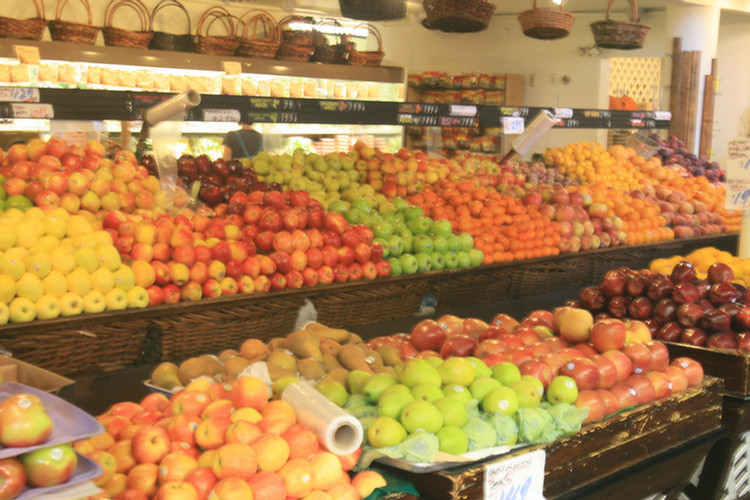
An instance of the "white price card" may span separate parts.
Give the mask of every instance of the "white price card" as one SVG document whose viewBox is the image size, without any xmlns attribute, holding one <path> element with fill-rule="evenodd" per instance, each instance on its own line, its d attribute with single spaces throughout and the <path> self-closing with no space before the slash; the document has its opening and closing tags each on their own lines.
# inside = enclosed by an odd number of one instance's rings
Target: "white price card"
<svg viewBox="0 0 750 500">
<path fill-rule="evenodd" d="M 0 102 L 39 102 L 40 97 L 38 88 L 16 87 L 0 87 Z"/>
<path fill-rule="evenodd" d="M 235 61 L 223 61 L 222 63 L 225 73 L 229 75 L 233 75 L 241 74 L 242 70 L 242 63 Z"/>
<path fill-rule="evenodd" d="M 231 122 L 235 123 L 240 121 L 241 117 L 239 110 L 233 109 L 205 109 L 203 112 L 203 121 L 208 122 Z"/>
<path fill-rule="evenodd" d="M 474 117 L 477 113 L 477 107 L 472 105 L 450 105 L 450 116 Z"/>
<path fill-rule="evenodd" d="M 546 454 L 540 449 L 506 459 L 502 459 L 487 465 L 484 475 L 484 500 L 543 500 L 544 472 Z"/>
<path fill-rule="evenodd" d="M 524 118 L 520 117 L 512 117 L 506 116 L 502 118 L 503 133 L 508 134 L 519 134 L 523 133 L 525 129 L 525 125 Z"/>
<path fill-rule="evenodd" d="M 570 108 L 554 108 L 554 117 L 558 119 L 568 119 L 572 118 L 573 114 L 573 110 Z"/>
<path fill-rule="evenodd" d="M 672 115 L 670 111 L 665 111 L 661 110 L 663 111 L 654 111 L 654 118 L 657 120 L 670 120 L 672 119 Z"/>
<path fill-rule="evenodd" d="M 727 187 L 725 206 L 726 209 L 745 209 L 750 208 L 750 139 L 731 139 L 728 144 Z"/>
<path fill-rule="evenodd" d="M 16 56 L 19 62 L 27 64 L 40 64 L 40 53 L 38 47 L 21 45 L 14 45 Z"/>
<path fill-rule="evenodd" d="M 54 112 L 52 104 L 34 104 L 14 103 L 11 104 L 12 114 L 14 118 L 50 119 L 54 118 Z"/>
</svg>

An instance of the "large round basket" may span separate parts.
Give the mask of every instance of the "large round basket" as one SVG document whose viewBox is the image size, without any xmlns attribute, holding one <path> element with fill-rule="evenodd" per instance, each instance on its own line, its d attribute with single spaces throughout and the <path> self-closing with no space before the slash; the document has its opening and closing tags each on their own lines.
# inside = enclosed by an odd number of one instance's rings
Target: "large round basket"
<svg viewBox="0 0 750 500">
<path fill-rule="evenodd" d="M 524 35 L 531 38 L 543 40 L 551 40 L 560 39 L 568 36 L 572 28 L 574 20 L 574 16 L 572 13 L 562 10 L 562 3 L 559 8 L 537 8 L 537 2 L 534 0 L 532 9 L 523 12 L 519 14 L 518 19 Z"/>
<path fill-rule="evenodd" d="M 144 49 L 148 47 L 150 41 L 153 35 L 150 18 L 149 11 L 140 0 L 112 0 L 107 6 L 105 10 L 105 25 L 102 30 L 105 45 L 112 46 L 118 46 Z M 119 28 L 113 26 L 113 20 L 115 12 L 122 7 L 128 7 L 137 14 L 140 24 L 140 30 L 136 31 L 132 31 Z"/>
<path fill-rule="evenodd" d="M 47 23 L 45 16 L 44 2 L 39 0 L 34 0 L 34 5 L 37 12 L 37 17 L 26 19 L 19 19 L 0 16 L 0 38 L 40 40 L 43 36 Z"/>
<path fill-rule="evenodd" d="M 242 35 L 239 40 L 239 44 L 237 50 L 237 55 L 246 57 L 265 58 L 274 58 L 279 48 L 281 42 L 278 25 L 270 14 L 262 10 L 251 10 L 242 15 L 240 18 L 244 25 Z"/>
<path fill-rule="evenodd" d="M 352 44 L 347 60 L 348 64 L 358 66 L 380 66 L 384 56 L 382 44 L 382 38 L 378 30 L 373 26 L 369 24 L 364 24 L 357 27 L 365 26 L 373 35 L 378 43 L 378 48 L 374 51 L 358 51 Z"/>
<path fill-rule="evenodd" d="M 331 44 L 323 31 L 327 25 L 336 28 L 341 28 L 341 24 L 336 19 L 324 19 L 316 24 L 313 30 L 313 38 L 314 52 L 310 61 L 325 63 L 336 64 L 346 64 L 349 52 L 355 47 L 347 34 L 338 33 L 338 43 Z"/>
<path fill-rule="evenodd" d="M 195 43 L 196 51 L 203 54 L 228 56 L 234 55 L 239 44 L 239 39 L 236 35 L 235 19 L 227 10 L 222 7 L 215 6 L 210 8 L 205 11 L 199 20 L 196 32 L 196 39 Z M 209 35 L 210 28 L 217 20 L 225 28 L 226 36 L 219 36 Z"/>
<path fill-rule="evenodd" d="M 177 0 L 161 0 L 152 11 L 150 21 L 152 28 L 158 11 L 167 7 L 176 7 L 180 9 L 184 15 L 187 21 L 187 31 L 183 34 L 175 34 L 162 31 L 154 31 L 153 36 L 149 44 L 149 49 L 167 50 L 185 52 L 194 52 L 194 40 L 191 27 L 190 17 L 184 6 Z"/>
<path fill-rule="evenodd" d="M 425 28 L 449 32 L 477 32 L 487 29 L 497 5 L 481 0 L 422 0 L 426 16 L 422 24 Z"/>
<path fill-rule="evenodd" d="M 281 43 L 275 59 L 297 61 L 309 61 L 314 51 L 313 38 L 313 30 L 301 30 L 292 28 L 292 24 L 297 23 L 306 25 L 312 23 L 308 19 L 298 16 L 291 15 L 283 18 L 279 21 L 278 25 L 281 35 Z"/>
<path fill-rule="evenodd" d="M 406 16 L 406 2 L 403 0 L 339 0 L 339 4 L 342 15 L 348 18 L 369 21 L 376 21 L 402 19 Z"/>
<path fill-rule="evenodd" d="M 62 20 L 62 13 L 69 0 L 58 0 L 56 11 L 55 19 L 49 23 L 49 30 L 52 39 L 56 41 L 64 41 L 82 44 L 94 45 L 94 44 L 100 28 L 92 24 L 92 12 L 88 0 L 80 0 L 87 12 L 87 23 L 82 23 Z"/>
<path fill-rule="evenodd" d="M 605 20 L 595 22 L 590 24 L 594 37 L 596 46 L 602 48 L 607 48 L 625 50 L 639 49 L 642 48 L 647 34 L 651 27 L 638 21 L 637 3 L 636 0 L 628 0 L 631 8 L 631 21 L 616 21 L 610 19 L 610 12 L 614 0 L 609 0 L 606 12 Z"/>
</svg>

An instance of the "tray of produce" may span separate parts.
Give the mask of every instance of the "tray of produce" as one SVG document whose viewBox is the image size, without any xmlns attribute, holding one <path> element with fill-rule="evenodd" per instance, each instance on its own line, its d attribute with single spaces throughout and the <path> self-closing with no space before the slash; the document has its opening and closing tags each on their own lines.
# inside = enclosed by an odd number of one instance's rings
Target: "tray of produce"
<svg viewBox="0 0 750 500">
<path fill-rule="evenodd" d="M 378 459 L 378 462 L 409 472 L 418 473 L 426 473 L 439 471 L 454 468 L 458 466 L 470 464 L 474 462 L 497 459 L 513 451 L 528 448 L 528 445 L 515 445 L 513 446 L 502 446 L 489 448 L 472 452 L 468 452 L 462 455 L 458 456 L 442 452 L 438 452 L 432 462 L 410 462 L 405 460 L 386 457 Z"/>
<path fill-rule="evenodd" d="M 58 481 L 62 481 L 58 484 L 44 487 L 25 487 L 17 496 L 13 497 L 16 500 L 31 500 L 39 497 L 52 498 L 53 494 L 55 499 L 65 498 L 75 498 L 69 495 L 65 495 L 65 491 L 72 487 L 94 479 L 98 477 L 102 474 L 102 468 L 93 460 L 79 453 L 75 452 L 71 449 L 60 459 L 55 461 L 60 464 L 60 469 L 55 472 Z M 73 466 L 72 473 L 66 481 L 61 480 L 68 474 L 68 471 Z M 72 452 L 72 456 L 66 454 Z"/>
</svg>

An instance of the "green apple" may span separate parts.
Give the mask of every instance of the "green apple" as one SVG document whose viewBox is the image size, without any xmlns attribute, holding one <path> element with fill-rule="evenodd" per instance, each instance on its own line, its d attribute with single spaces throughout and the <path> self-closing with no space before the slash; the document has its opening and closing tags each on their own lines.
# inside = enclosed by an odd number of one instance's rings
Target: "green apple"
<svg viewBox="0 0 750 500">
<path fill-rule="evenodd" d="M 5 274 L 0 274 L 0 303 L 7 304 L 15 297 L 16 293 L 16 280 L 9 275 Z"/>
<path fill-rule="evenodd" d="M 470 234 L 466 233 L 462 233 L 458 236 L 461 242 L 461 248 L 465 253 L 472 249 L 474 245 L 473 238 Z"/>
<path fill-rule="evenodd" d="M 411 394 L 407 388 L 406 392 L 400 391 L 391 391 L 389 390 L 399 386 L 393 386 L 388 390 L 384 391 L 379 398 L 377 406 L 379 416 L 385 416 L 397 419 L 399 418 L 404 408 L 415 399 Z M 399 387 L 406 387 L 402 385 Z"/>
<path fill-rule="evenodd" d="M 485 412 L 490 413 L 498 412 L 507 415 L 514 415 L 517 411 L 519 407 L 519 401 L 516 393 L 512 388 L 503 386 L 495 389 L 486 395 L 482 403 L 482 408 Z"/>
<path fill-rule="evenodd" d="M 457 399 L 450 397 L 444 397 L 431 403 L 442 413 L 444 425 L 453 425 L 461 427 L 467 423 L 468 419 L 468 415 L 466 405 Z"/>
<path fill-rule="evenodd" d="M 430 255 L 425 253 L 416 253 L 415 257 L 417 261 L 417 272 L 429 272 L 431 269 L 432 261 L 431 263 Z"/>
<path fill-rule="evenodd" d="M 439 385 L 435 385 L 430 383 L 425 383 L 414 386 L 411 391 L 412 396 L 416 399 L 420 399 L 425 400 L 429 402 L 433 402 L 444 397 L 445 397 Z"/>
<path fill-rule="evenodd" d="M 102 266 L 113 272 L 120 268 L 121 264 L 121 258 L 119 253 L 115 247 L 110 245 L 96 247 L 95 252 L 96 256 L 99 262 L 100 267 Z"/>
<path fill-rule="evenodd" d="M 93 313 L 98 313 L 104 311 L 106 308 L 106 304 L 104 296 L 101 292 L 95 290 L 91 290 L 82 297 L 83 312 L 88 314 Z"/>
<path fill-rule="evenodd" d="M 11 195 L 5 200 L 6 208 L 15 208 L 20 210 L 23 212 L 27 210 L 33 206 L 32 201 L 28 198 L 22 195 Z"/>
<path fill-rule="evenodd" d="M 564 403 L 574 404 L 578 396 L 578 390 L 576 382 L 572 377 L 561 375 L 557 375 L 552 380 L 547 388 L 546 398 L 551 404 Z"/>
<path fill-rule="evenodd" d="M 386 259 L 389 264 L 391 269 L 390 276 L 399 276 L 403 274 L 401 262 L 399 258 L 395 257 L 391 257 Z"/>
<path fill-rule="evenodd" d="M 103 294 L 105 294 L 114 287 L 115 280 L 112 272 L 106 267 L 99 267 L 90 274 L 90 278 L 92 289 L 100 291 Z"/>
<path fill-rule="evenodd" d="M 119 288 L 113 288 L 103 295 L 106 307 L 106 310 L 123 310 L 127 308 L 128 304 L 127 293 L 123 290 Z"/>
<path fill-rule="evenodd" d="M 472 248 L 468 253 L 471 264 L 471 267 L 476 267 L 482 264 L 484 259 L 484 253 L 478 249 Z"/>
<path fill-rule="evenodd" d="M 458 259 L 455 253 L 449 252 L 444 255 L 444 265 L 445 269 L 458 269 Z"/>
<path fill-rule="evenodd" d="M 17 256 L 6 251 L 3 255 L 0 256 L 0 274 L 6 274 L 12 277 L 16 282 L 20 279 L 22 275 L 27 271 L 24 263 L 23 256 Z"/>
<path fill-rule="evenodd" d="M 20 297 L 16 297 L 8 304 L 9 310 L 9 316 L 10 322 L 15 323 L 28 322 L 34 320 L 36 316 L 36 310 L 35 303 L 28 299 Z"/>
<path fill-rule="evenodd" d="M 29 272 L 25 272 L 16 283 L 16 296 L 28 299 L 35 303 L 44 293 L 44 288 L 41 279 L 37 276 Z"/>
<path fill-rule="evenodd" d="M 417 234 L 414 238 L 413 244 L 413 248 L 414 252 L 419 253 L 431 254 L 433 251 L 433 243 L 431 238 L 425 234 Z"/>
<path fill-rule="evenodd" d="M 533 384 L 536 388 L 540 396 L 540 397 L 544 395 L 544 386 L 542 382 L 537 377 L 530 375 L 522 375 L 521 378 L 522 381 L 527 381 Z"/>
<path fill-rule="evenodd" d="M 430 384 L 439 387 L 442 385 L 442 379 L 440 374 L 436 368 L 432 366 L 429 362 L 423 359 L 414 358 L 407 361 L 404 365 L 400 375 L 400 382 L 411 389 L 420 384 Z"/>
<path fill-rule="evenodd" d="M 42 281 L 44 293 L 53 295 L 59 298 L 68 291 L 68 284 L 64 275 L 59 271 L 53 269 Z M 0 284 L 0 290 L 2 290 L 2 286 Z"/>
<path fill-rule="evenodd" d="M 76 267 L 73 271 L 66 276 L 66 279 L 69 291 L 73 292 L 82 297 L 89 293 L 92 289 L 91 279 L 89 273 L 84 269 L 80 267 Z"/>
<path fill-rule="evenodd" d="M 414 205 L 416 206 L 409 206 L 404 209 L 404 216 L 406 221 L 413 220 L 422 217 L 424 217 L 424 213 L 421 207 Z"/>
<path fill-rule="evenodd" d="M 462 357 L 452 357 L 445 360 L 437 369 L 442 379 L 444 384 L 455 384 L 467 387 L 471 385 L 475 378 L 475 369 L 473 364 L 468 360 Z"/>
<path fill-rule="evenodd" d="M 317 390 L 332 402 L 342 408 L 346 403 L 348 398 L 348 394 L 345 387 L 338 382 L 328 379 L 323 379 L 315 385 L 316 390 Z"/>
<path fill-rule="evenodd" d="M 37 319 L 52 319 L 60 316 L 61 312 L 59 300 L 55 295 L 47 294 L 38 299 L 35 304 Z"/>
<path fill-rule="evenodd" d="M 93 248 L 87 247 L 82 247 L 73 251 L 73 256 L 77 266 L 82 268 L 90 274 L 94 272 L 99 266 L 99 261 Z"/>
<path fill-rule="evenodd" d="M 366 383 L 374 374 L 367 372 L 363 370 L 353 370 L 348 373 L 347 379 L 347 386 L 349 394 L 361 394 Z"/>
<path fill-rule="evenodd" d="M 52 263 L 50 258 L 45 251 L 36 251 L 35 252 L 31 252 L 24 257 L 24 263 L 27 271 L 42 279 L 48 275 L 52 268 Z"/>
<path fill-rule="evenodd" d="M 115 280 L 115 287 L 119 288 L 127 292 L 129 290 L 135 286 L 135 276 L 132 270 L 129 266 L 124 265 L 119 268 L 113 273 Z"/>
<path fill-rule="evenodd" d="M 388 238 L 388 243 L 389 255 L 397 257 L 403 254 L 404 250 L 404 244 L 402 238 L 398 235 L 393 235 Z"/>
<path fill-rule="evenodd" d="M 452 253 L 462 250 L 462 243 L 460 237 L 456 234 L 452 234 L 447 237 L 448 247 L 448 251 Z"/>
<path fill-rule="evenodd" d="M 393 228 L 392 224 L 384 220 L 382 220 L 375 223 L 372 228 L 374 236 L 386 240 L 390 239 L 393 235 Z"/>
<path fill-rule="evenodd" d="M 432 221 L 427 217 L 418 217 L 413 219 L 407 219 L 407 227 L 409 230 L 415 237 L 419 235 L 426 235 L 429 233 L 432 226 Z"/>
<path fill-rule="evenodd" d="M 446 237 L 440 236 L 432 236 L 432 242 L 433 252 L 443 255 L 449 252 L 448 241 Z"/>
<path fill-rule="evenodd" d="M 399 257 L 400 264 L 403 274 L 413 274 L 417 272 L 419 268 L 419 263 L 414 255 L 407 253 L 405 253 Z M 393 267 L 392 269 L 392 275 L 393 273 Z"/>
<path fill-rule="evenodd" d="M 473 397 L 470 391 L 465 387 L 461 385 L 453 384 L 446 384 L 442 389 L 444 396 L 448 397 L 452 397 L 457 399 L 465 404 L 469 402 Z"/>
<path fill-rule="evenodd" d="M 451 425 L 444 425 L 436 434 L 439 440 L 439 450 L 445 453 L 458 456 L 464 454 L 468 449 L 468 438 L 461 428 Z"/>
<path fill-rule="evenodd" d="M 369 444 L 376 448 L 394 446 L 402 442 L 407 436 L 407 432 L 400 422 L 390 417 L 378 417 L 368 426 L 367 433 Z"/>
<path fill-rule="evenodd" d="M 518 401 L 519 407 L 534 408 L 538 406 L 541 400 L 542 395 L 540 393 L 536 385 L 532 381 L 522 379 L 512 385 L 511 387 L 516 393 Z"/>
<path fill-rule="evenodd" d="M 474 398 L 481 403 L 486 395 L 495 389 L 503 385 L 496 379 L 491 377 L 483 377 L 481 378 L 477 378 L 469 387 L 470 392 Z"/>
<path fill-rule="evenodd" d="M 450 221 L 446 219 L 439 220 L 434 220 L 432 227 L 432 234 L 435 236 L 439 236 L 446 239 L 450 237 L 453 233 L 452 226 Z"/>
<path fill-rule="evenodd" d="M 486 365 L 485 362 L 478 358 L 473 356 L 466 356 L 465 358 L 473 364 L 475 368 L 475 378 L 492 377 L 492 372 L 491 368 Z"/>
<path fill-rule="evenodd" d="M 72 316 L 80 314 L 83 312 L 83 299 L 79 295 L 72 292 L 65 292 L 59 299 L 61 314 L 61 316 Z"/>
<path fill-rule="evenodd" d="M 388 373 L 379 373 L 374 375 L 364 384 L 362 392 L 370 403 L 375 403 L 381 393 L 389 387 L 398 384 L 394 376 Z"/>
<path fill-rule="evenodd" d="M 434 367 L 436 368 L 440 366 L 444 360 L 440 357 L 435 355 L 431 355 L 423 358 L 421 358 L 425 360 L 429 363 Z"/>
<path fill-rule="evenodd" d="M 507 361 L 504 361 L 497 364 L 492 367 L 492 376 L 503 384 L 504 386 L 509 387 L 521 379 L 521 372 L 515 364 Z"/>
<path fill-rule="evenodd" d="M 429 255 L 430 261 L 430 270 L 435 271 L 440 271 L 444 270 L 445 266 L 445 261 L 443 255 L 439 253 L 434 252 Z"/>
<path fill-rule="evenodd" d="M 401 412 L 400 422 L 409 434 L 421 430 L 430 433 L 435 433 L 443 426 L 443 417 L 440 411 L 430 402 L 423 400 L 414 400 L 406 405 Z"/>
<path fill-rule="evenodd" d="M 5 303 L 0 303 L 0 325 L 7 324 L 9 321 L 9 306 Z M 0 383 L 2 382 L 2 378 L 0 376 Z"/>
<path fill-rule="evenodd" d="M 407 253 L 411 253 L 413 250 L 413 243 L 414 237 L 412 233 L 408 229 L 404 229 L 404 230 L 400 232 L 398 236 L 399 236 L 402 242 L 403 246 L 403 252 Z"/>
<path fill-rule="evenodd" d="M 465 269 L 471 267 L 471 260 L 468 254 L 468 252 L 464 251 L 457 251 L 456 255 L 458 262 L 458 268 Z"/>
</svg>

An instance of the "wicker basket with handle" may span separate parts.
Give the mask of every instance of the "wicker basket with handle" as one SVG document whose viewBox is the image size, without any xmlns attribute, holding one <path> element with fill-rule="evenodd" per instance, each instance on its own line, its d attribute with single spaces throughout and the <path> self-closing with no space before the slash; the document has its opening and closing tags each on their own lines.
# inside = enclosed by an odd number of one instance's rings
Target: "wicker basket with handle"
<svg viewBox="0 0 750 500">
<path fill-rule="evenodd" d="M 313 30 L 296 30 L 291 27 L 292 23 L 311 24 L 309 20 L 299 16 L 292 15 L 283 18 L 279 21 L 278 25 L 281 35 L 281 44 L 276 55 L 276 59 L 296 61 L 309 61 L 314 51 L 313 38 Z"/>
<path fill-rule="evenodd" d="M 488 26 L 497 5 L 481 0 L 422 0 L 426 16 L 422 24 L 429 29 L 434 29 L 446 32 L 475 32 L 485 30 Z"/>
<path fill-rule="evenodd" d="M 560 39 L 568 36 L 572 28 L 574 20 L 574 15 L 562 9 L 562 4 L 557 8 L 538 8 L 536 0 L 533 0 L 533 9 L 522 12 L 518 17 L 519 22 L 525 35 L 531 38 L 546 40 Z"/>
<path fill-rule="evenodd" d="M 112 46 L 118 46 L 136 48 L 147 48 L 153 35 L 149 11 L 140 0 L 112 0 L 107 6 L 105 10 L 105 25 L 102 30 L 105 45 Z M 122 7 L 128 7 L 137 14 L 140 24 L 140 31 L 132 31 L 119 28 L 113 26 L 113 20 L 115 12 Z"/>
<path fill-rule="evenodd" d="M 100 28 L 92 24 L 92 12 L 88 0 L 80 0 L 87 12 L 87 23 L 82 23 L 70 21 L 65 21 L 61 20 L 63 11 L 69 0 L 58 0 L 56 11 L 55 19 L 49 23 L 49 30 L 52 39 L 58 41 L 66 41 L 75 43 L 92 45 L 94 44 Z"/>
<path fill-rule="evenodd" d="M 244 14 L 240 18 L 244 25 L 237 50 L 237 55 L 246 57 L 267 58 L 274 58 L 279 48 L 281 41 L 278 26 L 273 17 L 267 12 L 262 10 L 257 9 L 248 11 Z"/>
<path fill-rule="evenodd" d="M 340 28 L 341 24 L 336 19 L 325 19 L 317 23 L 313 31 L 313 38 L 314 52 L 310 61 L 335 64 L 346 64 L 349 52 L 354 48 L 349 36 L 345 34 L 338 34 L 338 43 L 330 44 L 322 29 L 325 26 L 331 26 Z"/>
<path fill-rule="evenodd" d="M 176 34 L 159 31 L 154 31 L 153 36 L 149 44 L 150 49 L 168 50 L 184 52 L 194 52 L 194 40 L 192 32 L 190 16 L 184 6 L 177 0 L 161 0 L 152 11 L 150 21 L 153 28 L 156 16 L 159 11 L 168 7 L 177 7 L 182 11 L 187 21 L 187 29 L 185 34 Z"/>
<path fill-rule="evenodd" d="M 196 38 L 195 43 L 196 51 L 203 54 L 216 55 L 234 55 L 239 44 L 239 39 L 236 35 L 236 30 L 235 17 L 222 7 L 215 6 L 210 8 L 205 11 L 199 20 L 196 32 Z M 209 35 L 210 28 L 217 20 L 223 25 L 226 35 L 222 36 Z"/>
<path fill-rule="evenodd" d="M 40 40 L 48 23 L 45 17 L 45 11 L 44 2 L 40 0 L 33 0 L 37 13 L 37 17 L 26 19 L 19 19 L 0 16 L 0 38 Z"/>
<path fill-rule="evenodd" d="M 373 35 L 378 43 L 378 48 L 374 51 L 358 51 L 353 45 L 350 50 L 347 61 L 349 65 L 362 66 L 379 66 L 381 63 L 384 57 L 382 42 L 382 38 L 378 30 L 373 25 L 368 24 L 358 26 L 365 26 Z"/>
<path fill-rule="evenodd" d="M 339 4 L 342 15 L 348 18 L 369 21 L 376 21 L 402 19 L 406 16 L 406 2 L 403 0 L 339 0 Z"/>
<path fill-rule="evenodd" d="M 618 21 L 610 19 L 610 13 L 614 0 L 609 0 L 607 7 L 605 20 L 591 23 L 591 27 L 597 47 L 625 50 L 639 49 L 642 48 L 647 34 L 651 27 L 638 21 L 638 17 L 637 4 L 636 0 L 628 0 L 631 8 L 631 21 Z"/>
</svg>

